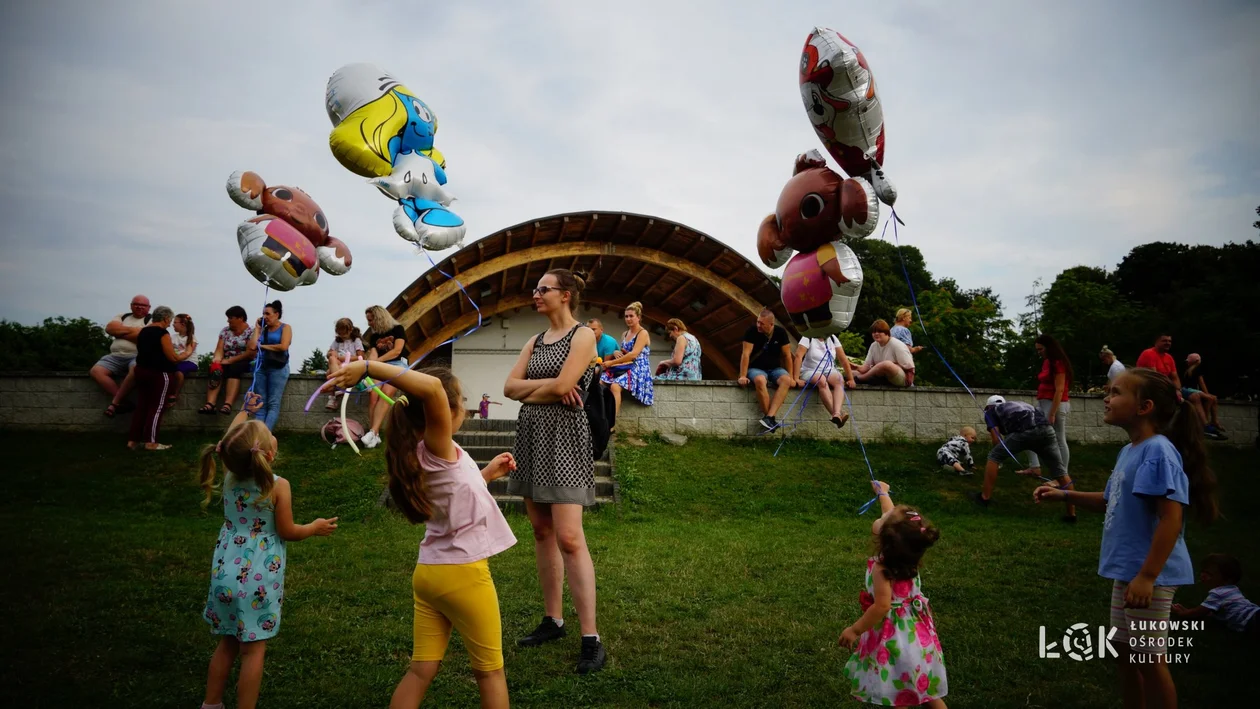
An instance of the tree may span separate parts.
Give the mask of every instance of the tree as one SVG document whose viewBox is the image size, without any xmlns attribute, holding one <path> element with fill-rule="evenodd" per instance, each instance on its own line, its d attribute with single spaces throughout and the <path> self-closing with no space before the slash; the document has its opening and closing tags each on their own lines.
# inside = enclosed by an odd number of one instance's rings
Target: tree
<svg viewBox="0 0 1260 709">
<path fill-rule="evenodd" d="M 1149 319 L 1145 311 L 1120 293 L 1104 269 L 1079 266 L 1062 271 L 1044 294 L 1041 305 L 1042 315 L 1040 331 L 1054 336 L 1063 345 L 1075 372 L 1075 385 L 1082 389 L 1105 382 L 1106 371 L 1097 357 L 1102 345 L 1108 345 L 1113 351 L 1126 352 L 1134 348 L 1139 337 L 1132 327 Z M 1130 365 L 1135 361 L 1120 358 Z M 1032 384 L 1031 377 L 1025 386 Z M 1040 370 L 1040 360 L 1035 364 Z"/>
<path fill-rule="evenodd" d="M 87 371 L 108 351 L 112 341 L 101 326 L 85 318 L 46 318 L 41 324 L 31 326 L 0 319 L 0 371 Z"/>
<path fill-rule="evenodd" d="M 325 353 L 316 347 L 309 357 L 304 360 L 299 373 L 304 374 L 312 374 L 320 372 L 326 372 L 329 364 Z"/>
</svg>

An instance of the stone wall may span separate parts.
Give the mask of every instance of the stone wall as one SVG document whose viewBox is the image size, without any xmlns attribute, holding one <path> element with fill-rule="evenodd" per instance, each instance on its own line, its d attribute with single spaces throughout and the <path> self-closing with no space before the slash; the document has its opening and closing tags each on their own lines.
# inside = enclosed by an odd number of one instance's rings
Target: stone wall
<svg viewBox="0 0 1260 709">
<path fill-rule="evenodd" d="M 866 439 L 907 439 L 931 442 L 943 441 L 963 425 L 972 425 L 983 433 L 980 409 L 964 391 L 956 389 L 918 388 L 911 389 L 861 388 L 851 392 L 854 419 L 840 431 L 831 424 L 813 392 L 796 435 L 833 439 L 853 439 L 856 430 Z M 753 392 L 726 380 L 656 384 L 654 406 L 647 408 L 625 394 L 617 430 L 632 434 L 652 431 L 728 437 L 755 435 L 763 431 L 756 420 L 761 416 Z M 126 432 L 131 414 L 108 419 L 102 413 L 110 401 L 85 373 L 0 373 L 0 428 L 24 428 Z M 316 431 L 334 414 L 324 410 L 325 397 L 317 398 L 308 414 L 302 410 L 323 377 L 292 375 L 287 386 L 277 430 Z M 207 381 L 199 374 L 187 379 L 179 401 L 161 423 L 165 430 L 219 430 L 229 420 L 224 415 L 200 415 L 195 412 L 204 401 Z M 1068 423 L 1068 439 L 1077 442 L 1123 442 L 1123 432 L 1102 422 L 1101 395 L 1073 395 Z M 1219 414 L 1230 435 L 1229 445 L 1253 445 L 1257 437 L 1257 405 L 1222 401 Z M 352 397 L 347 415 L 367 425 L 366 394 Z M 1012 399 L 1033 401 L 1033 392 L 1002 392 L 974 390 L 981 402 L 995 392 Z M 779 416 L 780 421 L 796 418 L 787 411 L 800 392 L 793 389 Z"/>
<path fill-rule="evenodd" d="M 964 425 L 974 426 L 984 439 L 983 419 L 980 409 L 990 394 L 1001 394 L 1011 400 L 1034 402 L 1035 391 L 974 390 L 979 405 L 962 389 L 930 388 L 896 389 L 860 387 L 850 393 L 853 417 L 843 430 L 834 427 L 813 389 L 802 421 L 793 434 L 819 438 L 852 440 L 857 432 L 866 440 L 891 440 L 906 439 L 930 442 L 942 442 Z M 624 392 L 617 430 L 625 433 L 666 432 L 690 435 L 749 436 L 764 432 L 757 420 L 762 416 L 752 389 L 742 389 L 729 380 L 656 384 L 653 407 L 645 407 Z M 1066 437 L 1073 442 L 1124 442 L 1124 432 L 1102 422 L 1102 395 L 1072 395 Z M 1229 430 L 1230 444 L 1254 445 L 1257 435 L 1257 404 L 1220 402 L 1220 422 Z M 778 416 L 780 422 L 795 421 L 799 406 L 789 414 L 789 408 L 801 392 L 792 390 Z"/>
</svg>

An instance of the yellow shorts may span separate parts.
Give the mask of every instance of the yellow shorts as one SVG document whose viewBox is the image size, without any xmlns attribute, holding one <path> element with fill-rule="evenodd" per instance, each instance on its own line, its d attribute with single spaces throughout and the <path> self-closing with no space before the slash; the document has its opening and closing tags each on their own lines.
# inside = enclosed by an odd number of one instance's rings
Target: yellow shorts
<svg viewBox="0 0 1260 709">
<path fill-rule="evenodd" d="M 439 661 L 444 658 L 453 627 L 458 630 L 470 657 L 470 663 L 474 670 L 489 671 L 503 668 L 502 633 L 500 613 L 496 590 L 489 570 L 488 559 L 466 564 L 417 564 L 413 574 L 414 617 L 413 622 L 413 662 Z"/>
</svg>

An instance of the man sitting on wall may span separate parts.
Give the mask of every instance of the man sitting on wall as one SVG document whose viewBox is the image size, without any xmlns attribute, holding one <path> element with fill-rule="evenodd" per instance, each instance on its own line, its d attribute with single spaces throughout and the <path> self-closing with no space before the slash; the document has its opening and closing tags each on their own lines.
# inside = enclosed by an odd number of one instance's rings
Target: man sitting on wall
<svg viewBox="0 0 1260 709">
<path fill-rule="evenodd" d="M 885 384 L 896 387 L 905 387 L 912 386 L 915 366 L 909 348 L 901 341 L 890 336 L 890 329 L 886 321 L 878 319 L 871 325 L 871 333 L 874 341 L 869 348 L 864 363 L 853 373 L 857 382 L 865 384 Z"/>
<path fill-rule="evenodd" d="M 106 333 L 114 338 L 109 351 L 90 369 L 89 374 L 103 392 L 112 397 L 112 401 L 104 412 L 107 417 L 112 417 L 117 413 L 125 412 L 124 407 L 125 398 L 135 383 L 133 369 L 137 353 L 136 339 L 140 331 L 150 321 L 149 310 L 151 306 L 149 299 L 143 295 L 137 295 L 131 299 L 130 311 L 114 317 L 105 327 Z M 115 383 L 114 377 L 123 377 L 121 385 Z"/>
<path fill-rule="evenodd" d="M 785 400 L 793 382 L 790 374 L 792 359 L 788 335 L 782 327 L 775 324 L 773 312 L 768 309 L 763 309 L 754 325 L 747 329 L 743 338 L 738 385 L 746 388 L 750 383 L 754 386 L 760 408 L 764 414 L 759 423 L 767 430 L 772 430 L 778 426 L 775 415 Z M 768 385 L 772 380 L 777 388 L 772 399 L 768 391 Z"/>
</svg>

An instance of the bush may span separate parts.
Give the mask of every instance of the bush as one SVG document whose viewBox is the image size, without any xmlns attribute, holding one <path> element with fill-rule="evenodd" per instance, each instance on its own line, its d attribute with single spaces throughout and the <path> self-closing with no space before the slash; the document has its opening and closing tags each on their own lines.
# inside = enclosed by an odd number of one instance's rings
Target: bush
<svg viewBox="0 0 1260 709">
<path fill-rule="evenodd" d="M 68 319 L 64 317 L 46 318 L 41 324 L 29 326 L 6 320 L 0 320 L 0 371 L 86 371 L 108 351 L 112 340 L 101 326 L 86 318 Z"/>
</svg>

